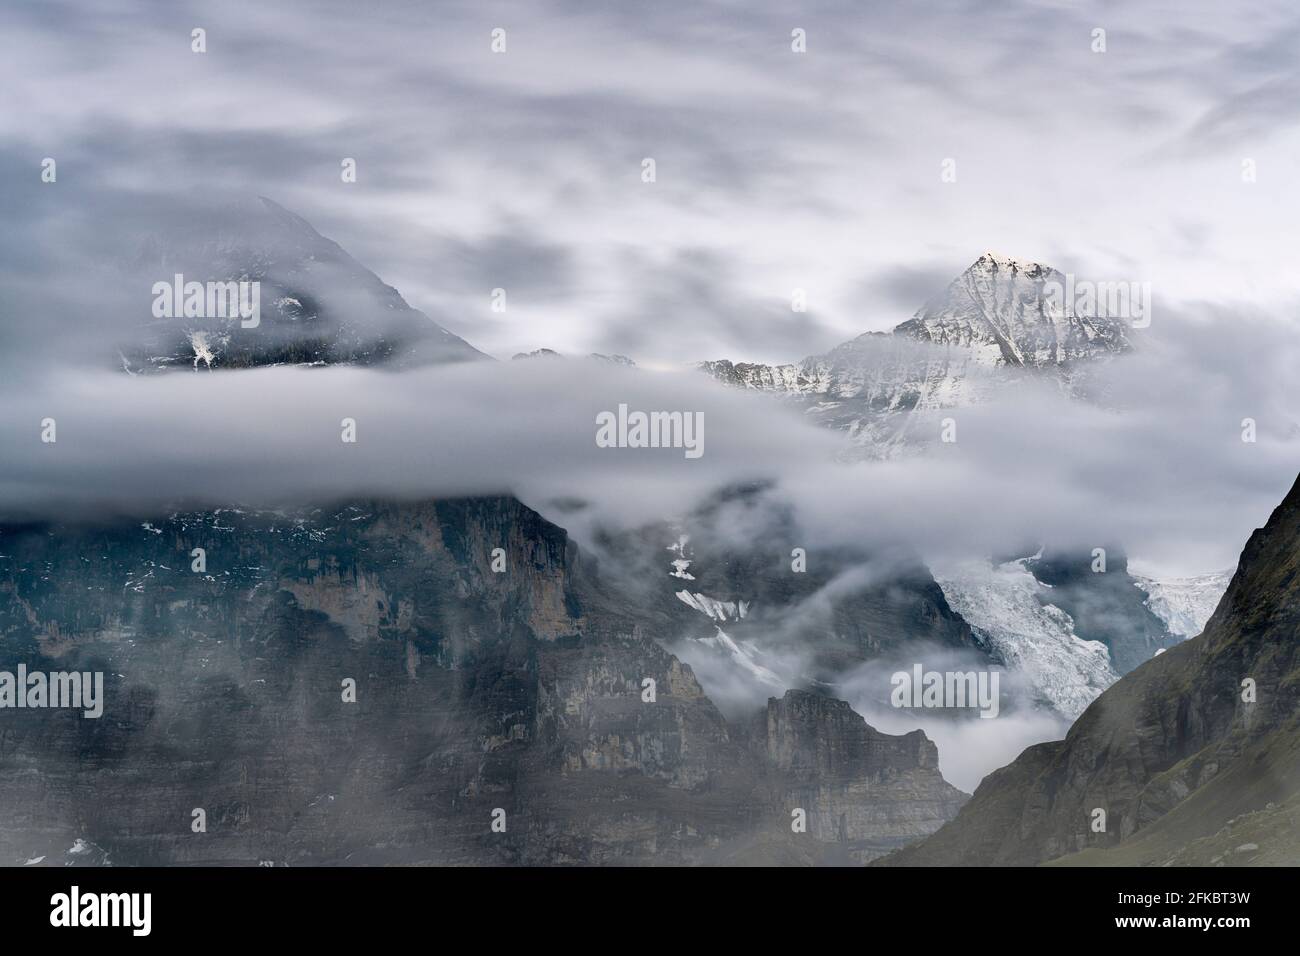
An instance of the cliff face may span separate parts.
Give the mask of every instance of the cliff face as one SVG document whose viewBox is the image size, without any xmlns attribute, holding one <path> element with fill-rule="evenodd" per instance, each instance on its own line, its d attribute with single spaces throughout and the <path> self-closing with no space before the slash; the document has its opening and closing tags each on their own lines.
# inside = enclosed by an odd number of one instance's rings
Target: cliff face
<svg viewBox="0 0 1300 956">
<path fill-rule="evenodd" d="M 786 781 L 783 794 L 785 804 L 807 810 L 808 832 L 820 841 L 841 845 L 855 862 L 864 862 L 934 831 L 934 821 L 950 819 L 968 797 L 944 781 L 939 773 L 937 747 L 919 730 L 897 737 L 874 730 L 843 701 L 794 691 L 769 702 L 767 710 L 756 717 L 750 740 L 751 748 Z"/>
<path fill-rule="evenodd" d="M 877 735 L 844 705 L 806 695 L 777 702 L 772 748 L 725 720 L 684 665 L 660 646 L 664 635 L 604 583 L 562 531 L 510 497 L 417 503 L 365 502 L 297 512 L 217 511 L 95 526 L 37 525 L 0 527 L 0 647 L 6 669 L 103 671 L 105 711 L 97 721 L 68 710 L 34 709 L 0 711 L 0 859 L 5 863 L 211 864 L 831 862 L 868 858 L 951 817 L 961 797 L 935 771 L 933 746 L 920 735 Z M 808 808 L 808 832 L 791 832 L 790 805 Z"/>
<path fill-rule="evenodd" d="M 1286 821 L 1300 804 L 1300 481 L 1246 545 L 1235 577 L 1202 634 L 1165 652 L 1132 671 L 1098 698 L 1071 728 L 1065 740 L 1031 747 L 1009 766 L 987 777 L 956 819 L 932 837 L 889 858 L 893 864 L 1027 864 L 1059 859 L 1072 863 L 1151 863 L 1300 862 L 1300 840 L 1292 827 L 1263 825 L 1263 820 Z M 1094 830 L 1097 809 L 1105 811 L 1105 831 Z"/>
</svg>

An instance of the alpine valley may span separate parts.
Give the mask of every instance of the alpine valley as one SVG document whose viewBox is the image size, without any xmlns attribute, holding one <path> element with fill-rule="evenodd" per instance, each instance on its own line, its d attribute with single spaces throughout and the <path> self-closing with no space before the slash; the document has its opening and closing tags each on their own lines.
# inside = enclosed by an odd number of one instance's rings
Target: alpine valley
<svg viewBox="0 0 1300 956">
<path fill-rule="evenodd" d="M 933 567 L 913 548 L 834 547 L 791 574 L 801 541 L 790 504 L 770 483 L 728 484 L 683 512 L 630 529 L 601 528 L 582 546 L 561 525 L 565 508 L 500 494 L 423 501 L 356 497 L 264 507 L 172 508 L 133 518 L 11 518 L 0 525 L 0 637 L 4 670 L 103 672 L 103 719 L 86 721 L 70 710 L 27 709 L 0 714 L 0 862 L 7 864 L 897 864 L 1298 862 L 1296 575 L 1300 490 L 1250 540 L 1237 571 L 1161 580 L 1130 571 L 1123 547 L 1110 545 L 1104 574 L 1091 555 L 1037 541 L 1020 553 Z M 1052 300 L 1053 268 L 985 254 L 906 322 L 786 366 L 704 361 L 706 375 L 790 405 L 842 437 L 844 459 L 887 461 L 933 453 L 943 418 L 1031 381 L 1078 402 L 1109 403 L 1096 371 L 1143 345 L 1122 319 L 1077 317 Z M 132 274 L 262 284 L 258 327 L 222 315 L 146 321 L 104 362 L 122 370 L 124 388 L 153 376 L 219 375 L 280 365 L 418 368 L 494 360 L 426 316 L 300 217 L 265 198 L 236 202 L 207 222 L 149 237 L 128 265 Z M 1069 735 L 1035 745 L 968 795 L 944 778 L 944 756 L 916 720 L 896 734 L 876 729 L 862 714 L 888 708 L 888 672 L 920 666 L 1003 674 L 999 714 L 1043 714 Z M 597 361 L 642 375 L 628 357 L 597 355 L 569 362 Z M 1104 834 L 1090 832 L 1087 813 L 1102 806 L 1112 822 Z M 1258 688 L 1253 702 L 1240 700 L 1243 678 Z M 977 712 L 935 720 L 981 723 Z M 543 348 L 520 361 L 557 360 Z"/>
</svg>

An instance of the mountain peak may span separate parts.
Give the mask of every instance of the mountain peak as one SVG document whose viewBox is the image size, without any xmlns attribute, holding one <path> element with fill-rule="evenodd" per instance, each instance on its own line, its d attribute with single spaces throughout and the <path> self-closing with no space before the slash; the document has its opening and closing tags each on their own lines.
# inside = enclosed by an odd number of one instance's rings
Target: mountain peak
<svg viewBox="0 0 1300 956">
<path fill-rule="evenodd" d="M 311 365 L 351 364 L 398 367 L 482 359 L 486 356 L 407 303 L 398 292 L 301 217 L 265 196 L 236 195 L 205 199 L 185 216 L 177 216 L 143 241 L 129 268 L 142 289 L 180 285 L 203 289 L 192 304 L 186 291 L 184 312 L 173 300 L 120 349 L 124 367 L 131 373 L 180 369 L 196 371 L 284 364 Z M 243 282 L 250 300 L 255 286 L 258 316 L 235 317 L 228 308 L 214 311 L 196 299 L 212 298 L 211 286 Z"/>
<path fill-rule="evenodd" d="M 305 236 L 328 242 L 307 220 L 283 206 L 267 197 L 259 195 L 256 200 L 261 204 L 263 215 L 267 215 L 280 226 L 288 229 L 295 230 Z"/>
<path fill-rule="evenodd" d="M 1057 367 L 1129 350 L 1126 324 L 1116 317 L 1068 314 L 1049 293 L 1048 284 L 1061 281 L 1059 272 L 1050 266 L 986 252 L 909 320 L 894 328 L 894 332 L 920 341 L 971 349 L 986 364 L 1036 368 Z"/>
<path fill-rule="evenodd" d="M 939 410 L 988 402 L 1006 384 L 1032 379 L 1055 383 L 1070 397 L 1095 401 L 1099 384 L 1088 371 L 1088 363 L 1121 354 L 1131 349 L 1127 322 L 1108 315 L 1089 316 L 1065 301 L 1069 280 L 1052 266 L 986 251 L 907 321 L 888 332 L 867 332 L 822 354 L 808 356 L 796 364 L 771 365 L 717 360 L 695 366 L 723 384 L 777 394 L 803 407 L 809 418 L 845 434 L 861 455 L 886 458 L 924 447 L 939 430 L 916 422 Z"/>
<path fill-rule="evenodd" d="M 1057 272 L 1052 267 L 1030 260 L 1015 258 L 991 251 L 986 251 L 966 269 L 964 275 L 973 272 L 1004 271 L 1012 271 L 1035 275 L 1044 275 Z"/>
<path fill-rule="evenodd" d="M 594 361 L 622 367 L 635 367 L 635 362 L 626 356 L 619 354 L 590 353 L 585 357 L 589 361 Z M 567 356 L 549 348 L 539 348 L 528 352 L 520 352 L 513 355 L 511 360 L 554 359 L 563 359 Z"/>
</svg>

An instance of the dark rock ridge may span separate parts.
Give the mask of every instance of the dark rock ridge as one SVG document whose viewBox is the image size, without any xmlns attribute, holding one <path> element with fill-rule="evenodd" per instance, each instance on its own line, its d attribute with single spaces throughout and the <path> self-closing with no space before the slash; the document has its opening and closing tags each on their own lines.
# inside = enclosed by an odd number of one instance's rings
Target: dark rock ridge
<svg viewBox="0 0 1300 956">
<path fill-rule="evenodd" d="M 1074 724 L 1064 740 L 1030 747 L 1012 764 L 988 776 L 957 818 L 930 838 L 885 860 L 895 865 L 1018 865 L 1044 862 L 1146 864 L 1300 863 L 1300 835 L 1291 824 L 1300 809 L 1300 485 L 1298 481 L 1267 523 L 1249 538 L 1233 580 L 1201 635 L 1176 646 L 1135 669 L 1101 695 Z M 1096 809 L 1106 811 L 1106 832 L 1093 832 Z M 1253 699 L 1244 683 L 1253 682 Z"/>
<path fill-rule="evenodd" d="M 939 827 L 965 798 L 939 777 L 933 746 L 919 732 L 896 738 L 874 732 L 843 703 L 798 693 L 770 702 L 763 724 L 728 725 L 685 665 L 665 651 L 559 529 L 510 497 L 415 503 L 359 502 L 332 509 L 275 512 L 214 511 L 100 526 L 34 525 L 0 527 L 0 629 L 5 669 L 104 671 L 105 715 L 93 721 L 66 710 L 0 711 L 0 861 L 229 864 L 846 862 L 865 860 Z M 790 832 L 792 807 L 807 811 L 808 833 Z M 191 831 L 194 808 L 206 811 L 207 832 Z M 356 703 L 343 701 L 343 680 L 356 681 Z M 192 570 L 194 548 L 206 549 L 206 569 Z M 490 829 L 497 808 L 506 811 L 506 832 Z M 492 570 L 492 550 L 504 549 L 505 571 Z M 647 678 L 656 682 L 654 702 L 642 698 Z"/>
</svg>

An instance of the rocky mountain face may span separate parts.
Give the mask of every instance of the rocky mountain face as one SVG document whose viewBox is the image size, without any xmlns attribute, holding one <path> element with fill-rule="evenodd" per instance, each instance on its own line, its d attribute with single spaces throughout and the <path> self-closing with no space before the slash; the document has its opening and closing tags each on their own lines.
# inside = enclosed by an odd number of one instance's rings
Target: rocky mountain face
<svg viewBox="0 0 1300 956">
<path fill-rule="evenodd" d="M 897 739 L 871 730 L 842 703 L 799 694 L 769 703 L 765 733 L 727 723 L 688 668 L 666 651 L 590 568 L 562 530 L 510 498 L 414 503 L 359 502 L 331 509 L 275 513 L 222 510 L 105 526 L 33 525 L 0 529 L 0 620 L 7 669 L 103 671 L 106 701 L 98 721 L 67 710 L 7 710 L 0 739 L 0 855 L 6 862 L 223 863 L 680 863 L 727 859 L 824 861 L 864 860 L 940 826 L 965 798 L 939 777 L 934 748 L 919 732 Z M 807 810 L 807 833 L 790 831 L 792 806 Z M 206 832 L 193 831 L 196 808 L 204 811 Z M 491 828 L 497 810 L 504 811 L 504 832 Z M 77 845 L 95 850 L 78 859 L 67 855 Z"/>
<path fill-rule="evenodd" d="M 804 374 L 800 366 L 793 364 L 769 365 L 758 363 L 736 363 L 723 359 L 698 363 L 698 368 L 724 384 L 744 388 L 781 393 L 800 394 L 810 390 L 815 382 Z"/>
<path fill-rule="evenodd" d="M 875 731 L 843 701 L 809 693 L 792 691 L 770 703 L 753 721 L 749 741 L 752 750 L 787 781 L 783 797 L 785 805 L 807 810 L 810 834 L 819 841 L 842 847 L 854 862 L 864 862 L 930 833 L 933 819 L 953 817 L 968 797 L 944 782 L 938 772 L 938 751 L 920 730 L 896 737 Z"/>
<path fill-rule="evenodd" d="M 208 211 L 200 221 L 168 227 L 147 239 L 129 266 L 129 280 L 141 289 L 139 316 L 148 320 L 120 348 L 121 365 L 132 374 L 172 370 L 203 371 L 282 364 L 319 365 L 346 363 L 399 368 L 488 358 L 411 306 L 397 292 L 298 216 L 268 199 L 240 199 Z M 258 317 L 241 318 L 230 299 L 207 301 L 209 283 L 257 282 Z M 175 284 L 175 276 L 204 285 L 201 306 L 197 298 L 187 310 L 186 296 L 166 296 L 167 315 L 149 318 L 152 304 L 145 294 L 156 283 Z"/>
<path fill-rule="evenodd" d="M 925 841 L 894 854 L 886 862 L 897 865 L 1017 865 L 1056 861 L 1072 864 L 1300 864 L 1300 832 L 1291 824 L 1300 812 L 1300 485 L 1298 481 L 1267 523 L 1250 537 L 1231 583 L 1203 632 L 1147 661 L 1100 696 L 1075 723 L 1064 740 L 1030 747 L 1013 764 L 988 776 L 955 820 Z"/>
</svg>

